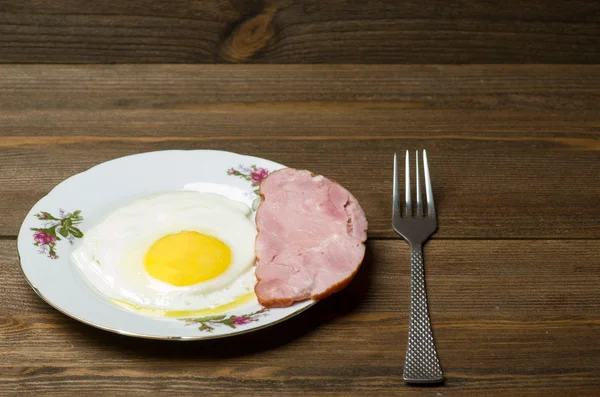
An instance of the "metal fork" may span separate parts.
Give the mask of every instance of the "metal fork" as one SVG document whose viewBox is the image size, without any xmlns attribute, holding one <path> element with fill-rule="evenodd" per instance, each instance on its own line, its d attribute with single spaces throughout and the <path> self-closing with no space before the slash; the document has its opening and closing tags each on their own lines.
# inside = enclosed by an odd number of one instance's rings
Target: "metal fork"
<svg viewBox="0 0 600 397">
<path fill-rule="evenodd" d="M 403 216 L 399 193 L 397 157 L 394 153 L 393 207 L 392 214 L 392 228 L 410 244 L 411 252 L 411 305 L 408 338 L 403 378 L 407 383 L 435 383 L 443 381 L 443 376 L 436 350 L 430 323 L 426 295 L 422 246 L 437 230 L 437 221 L 426 151 L 423 149 L 423 157 L 427 207 L 428 212 L 424 213 L 419 172 L 419 151 L 416 152 L 416 212 L 413 216 L 410 175 L 409 152 L 406 150 L 405 167 L 405 212 Z"/>
</svg>

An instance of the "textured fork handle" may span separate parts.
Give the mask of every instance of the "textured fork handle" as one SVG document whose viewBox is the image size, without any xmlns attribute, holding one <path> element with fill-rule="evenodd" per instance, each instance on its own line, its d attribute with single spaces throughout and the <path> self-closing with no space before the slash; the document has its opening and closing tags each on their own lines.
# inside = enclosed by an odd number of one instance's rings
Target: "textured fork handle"
<svg viewBox="0 0 600 397">
<path fill-rule="evenodd" d="M 443 376 L 435 346 L 429 318 L 425 285 L 424 268 L 424 264 L 422 252 L 422 247 L 417 245 L 411 245 L 411 304 L 408 340 L 403 379 L 409 383 L 434 383 L 443 381 Z"/>
</svg>

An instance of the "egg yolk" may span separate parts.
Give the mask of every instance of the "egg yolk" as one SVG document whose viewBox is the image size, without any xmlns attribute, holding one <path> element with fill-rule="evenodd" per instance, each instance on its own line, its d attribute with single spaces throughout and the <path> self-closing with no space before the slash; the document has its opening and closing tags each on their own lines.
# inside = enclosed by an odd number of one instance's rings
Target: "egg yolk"
<svg viewBox="0 0 600 397">
<path fill-rule="evenodd" d="M 144 266 L 149 275 L 157 279 L 176 286 L 187 286 L 212 279 L 223 273 L 229 266 L 231 262 L 231 250 L 227 245 L 217 238 L 194 231 L 182 231 L 182 232 L 165 236 L 156 241 L 148 250 L 144 259 Z"/>
</svg>

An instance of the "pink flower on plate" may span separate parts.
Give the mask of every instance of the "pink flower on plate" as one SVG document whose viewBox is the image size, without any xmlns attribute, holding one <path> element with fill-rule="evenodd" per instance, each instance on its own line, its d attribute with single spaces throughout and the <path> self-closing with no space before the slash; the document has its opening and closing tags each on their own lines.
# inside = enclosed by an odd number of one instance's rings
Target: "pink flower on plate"
<svg viewBox="0 0 600 397">
<path fill-rule="evenodd" d="M 54 253 L 50 253 L 49 256 L 51 259 L 57 259 L 57 255 Z"/>
<path fill-rule="evenodd" d="M 236 175 L 237 173 L 238 172 L 234 169 L 232 168 L 228 170 L 228 174 L 231 175 Z"/>
<path fill-rule="evenodd" d="M 268 176 L 268 170 L 264 168 L 257 168 L 256 170 L 252 170 L 251 173 L 251 182 L 254 184 L 258 184 L 264 179 Z"/>
<path fill-rule="evenodd" d="M 43 213 L 42 212 L 39 216 L 40 219 L 47 219 L 47 214 Z"/>
<path fill-rule="evenodd" d="M 40 244 L 44 245 L 56 242 L 56 237 L 49 235 L 43 231 L 39 231 L 34 234 L 34 241 Z"/>
<path fill-rule="evenodd" d="M 254 320 L 248 317 L 240 316 L 234 316 L 231 322 L 232 324 L 233 325 L 238 326 L 247 324 L 253 322 Z"/>
</svg>

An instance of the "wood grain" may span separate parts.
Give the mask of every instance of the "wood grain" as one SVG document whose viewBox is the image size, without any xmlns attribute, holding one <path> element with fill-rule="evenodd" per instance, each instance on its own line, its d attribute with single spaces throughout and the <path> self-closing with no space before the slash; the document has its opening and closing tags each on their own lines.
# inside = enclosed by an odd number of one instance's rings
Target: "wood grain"
<svg viewBox="0 0 600 397">
<path fill-rule="evenodd" d="M 342 183 L 356 195 L 364 207 L 370 222 L 370 237 L 395 237 L 390 228 L 391 158 L 396 150 L 428 148 L 441 227 L 435 238 L 600 238 L 600 113 L 600 66 L 257 66 L 147 65 L 115 66 L 2 66 L 0 72 L 0 173 L 0 235 L 13 237 L 30 207 L 58 183 L 73 174 L 115 157 L 148 151 L 170 149 L 221 149 L 263 157 L 297 168 L 306 168 Z"/>
<path fill-rule="evenodd" d="M 339 0 L 274 0 L 270 1 L 210 0 L 200 2 L 143 0 L 93 2 L 77 0 L 61 0 L 50 2 L 22 0 L 0 2 L 0 62 L 9 63 L 205 63 L 228 62 L 287 63 L 597 63 L 600 59 L 600 6 L 596 0 L 576 0 L 565 2 L 554 0 L 512 2 L 492 0 L 463 1 L 450 3 L 442 0 L 420 1 L 373 0 L 358 2 Z"/>
<path fill-rule="evenodd" d="M 400 378 L 407 334 L 409 285 L 408 248 L 401 241 L 369 241 L 367 260 L 349 287 L 295 318 L 268 329 L 230 339 L 193 343 L 163 342 L 128 338 L 92 328 L 65 317 L 42 302 L 28 286 L 19 271 L 15 241 L 0 241 L 0 277 L 3 281 L 0 298 L 0 395 L 12 395 L 23 392 L 51 395 L 100 391 L 117 394 L 140 395 L 145 392 L 226 395 L 298 396 L 316 391 L 325 396 L 360 395 L 376 392 L 383 395 L 475 396 L 480 395 L 564 395 L 593 396 L 600 386 L 600 346 L 596 343 L 600 335 L 600 293 L 597 286 L 600 281 L 599 241 L 432 241 L 425 250 L 431 314 L 440 357 L 448 380 L 444 387 L 431 389 L 407 387 Z"/>
</svg>

